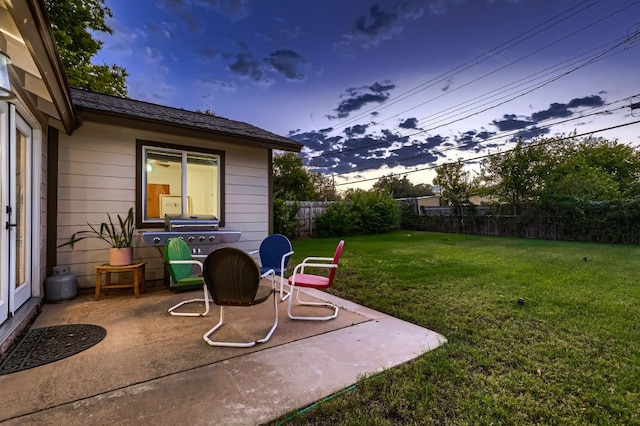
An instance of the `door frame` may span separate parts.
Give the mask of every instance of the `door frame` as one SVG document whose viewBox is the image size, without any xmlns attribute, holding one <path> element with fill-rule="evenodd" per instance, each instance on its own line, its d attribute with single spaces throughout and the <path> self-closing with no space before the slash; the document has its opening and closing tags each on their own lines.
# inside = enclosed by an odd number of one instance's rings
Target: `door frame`
<svg viewBox="0 0 640 426">
<path fill-rule="evenodd" d="M 16 288 L 17 278 L 13 270 L 14 276 L 9 280 L 10 290 L 10 313 L 12 314 L 32 296 L 33 279 L 32 275 L 33 255 L 32 222 L 28 219 L 32 218 L 34 189 L 33 182 L 33 166 L 32 162 L 33 156 L 33 130 L 26 120 L 16 112 L 15 106 L 11 105 L 9 113 L 9 143 L 14 149 L 17 145 L 18 131 L 25 137 L 23 149 L 24 161 L 21 172 L 24 176 L 24 217 L 22 245 L 24 245 L 23 258 L 25 274 L 24 281 Z M 9 259 L 10 265 L 13 265 L 17 256 L 20 241 L 12 237 L 10 243 Z M 9 218 L 10 223 L 17 223 L 17 206 L 19 202 L 16 198 L 17 194 L 10 192 L 10 205 L 14 206 Z M 12 158 L 16 160 L 9 169 L 10 176 L 17 176 L 16 163 L 22 161 L 13 154 Z"/>
<path fill-rule="evenodd" d="M 10 306 L 10 287 L 9 250 L 8 233 L 5 229 L 5 225 L 9 220 L 5 207 L 8 203 L 8 194 L 9 186 L 7 177 L 9 173 L 8 168 L 8 150 L 9 104 L 6 102 L 0 102 L 0 226 L 0 324 L 9 318 Z"/>
<path fill-rule="evenodd" d="M 0 189 L 1 213 L 2 219 L 0 233 L 0 283 L 2 295 L 0 302 L 0 324 L 10 317 L 32 297 L 39 297 L 41 293 L 40 277 L 41 251 L 40 245 L 41 227 L 40 223 L 42 180 L 42 131 L 32 123 L 38 123 L 20 103 L 16 105 L 6 102 L 0 102 L 0 177 L 2 181 Z M 17 246 L 16 232 L 7 231 L 6 223 L 15 223 L 15 201 L 9 198 L 16 198 L 10 192 L 9 178 L 15 174 L 15 165 L 9 163 L 14 153 L 9 152 L 11 147 L 15 148 L 16 134 L 18 130 L 26 136 L 25 145 L 25 159 L 24 170 L 26 182 L 25 195 L 25 218 L 23 243 L 25 247 L 24 257 L 25 267 L 25 283 L 16 289 L 16 275 L 14 265 Z M 12 212 L 6 211 L 9 204 L 14 207 Z"/>
</svg>

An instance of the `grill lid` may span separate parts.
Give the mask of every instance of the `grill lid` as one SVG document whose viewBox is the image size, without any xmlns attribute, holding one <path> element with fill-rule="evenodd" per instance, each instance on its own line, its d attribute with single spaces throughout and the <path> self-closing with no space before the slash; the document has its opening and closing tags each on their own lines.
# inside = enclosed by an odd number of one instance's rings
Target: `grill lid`
<svg viewBox="0 0 640 426">
<path fill-rule="evenodd" d="M 220 221 L 215 215 L 177 215 L 175 216 L 165 215 L 165 230 L 170 231 L 190 231 L 194 230 L 203 231 L 213 231 L 218 230 Z"/>
</svg>

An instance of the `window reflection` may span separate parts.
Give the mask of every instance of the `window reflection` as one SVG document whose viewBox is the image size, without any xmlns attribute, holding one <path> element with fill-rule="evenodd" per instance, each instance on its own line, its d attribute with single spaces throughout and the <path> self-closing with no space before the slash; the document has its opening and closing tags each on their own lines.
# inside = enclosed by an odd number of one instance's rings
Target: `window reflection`
<svg viewBox="0 0 640 426">
<path fill-rule="evenodd" d="M 143 155 L 145 167 L 144 176 L 144 199 L 147 203 L 144 207 L 145 221 L 163 220 L 165 214 L 174 215 L 184 214 L 199 215 L 219 215 L 220 201 L 219 175 L 220 171 L 220 156 L 212 154 L 197 153 L 152 147 L 143 147 Z"/>
</svg>

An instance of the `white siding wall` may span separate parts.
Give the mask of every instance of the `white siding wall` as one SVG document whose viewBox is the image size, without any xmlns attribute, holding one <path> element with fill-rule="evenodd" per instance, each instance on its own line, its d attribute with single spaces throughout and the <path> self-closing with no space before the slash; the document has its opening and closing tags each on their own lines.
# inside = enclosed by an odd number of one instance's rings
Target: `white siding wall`
<svg viewBox="0 0 640 426">
<path fill-rule="evenodd" d="M 264 148 L 248 148 L 223 143 L 142 131 L 90 123 L 86 123 L 70 136 L 61 133 L 59 143 L 58 244 L 65 242 L 76 231 L 88 229 L 86 222 L 97 225 L 106 220 L 109 212 L 114 220 L 118 214 L 125 215 L 128 209 L 135 206 L 136 175 L 135 169 L 136 139 L 213 149 L 225 152 L 225 229 L 234 229 L 242 232 L 242 238 L 234 246 L 247 250 L 257 249 L 260 243 L 268 234 L 268 150 Z M 68 246 L 58 249 L 58 265 L 66 265 L 78 277 L 80 288 L 95 287 L 95 266 L 108 262 L 108 245 L 98 239 L 88 239 L 76 244 L 74 251 Z M 137 234 L 134 238 L 134 261 L 147 261 L 147 280 L 163 279 L 163 268 L 159 249 L 146 245 Z"/>
</svg>

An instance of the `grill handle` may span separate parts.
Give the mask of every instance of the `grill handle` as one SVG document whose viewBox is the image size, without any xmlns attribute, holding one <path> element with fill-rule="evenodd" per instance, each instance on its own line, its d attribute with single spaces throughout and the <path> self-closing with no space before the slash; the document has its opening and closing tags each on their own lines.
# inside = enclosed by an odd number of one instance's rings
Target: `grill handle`
<svg viewBox="0 0 640 426">
<path fill-rule="evenodd" d="M 190 228 L 188 229 L 197 228 L 207 228 L 211 229 L 212 228 L 217 229 L 218 227 L 214 225 L 208 224 L 172 224 L 171 227 L 172 229 L 185 228 Z"/>
</svg>

